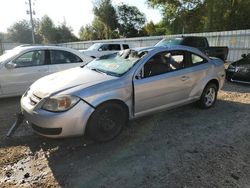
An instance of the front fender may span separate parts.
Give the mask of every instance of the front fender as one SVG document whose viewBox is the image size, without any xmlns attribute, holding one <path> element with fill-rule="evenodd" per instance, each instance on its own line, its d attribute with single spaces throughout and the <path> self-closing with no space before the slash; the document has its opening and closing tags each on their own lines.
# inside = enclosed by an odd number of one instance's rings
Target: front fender
<svg viewBox="0 0 250 188">
<path fill-rule="evenodd" d="M 122 88 L 116 89 L 112 91 L 104 91 L 95 95 L 90 96 L 83 99 L 85 101 L 91 105 L 96 108 L 96 107 L 105 102 L 112 100 L 117 100 L 123 102 L 128 108 L 129 112 L 129 116 L 132 117 L 133 115 L 132 109 L 133 105 L 133 98 L 132 91 L 132 87 L 125 87 L 127 88 Z"/>
</svg>

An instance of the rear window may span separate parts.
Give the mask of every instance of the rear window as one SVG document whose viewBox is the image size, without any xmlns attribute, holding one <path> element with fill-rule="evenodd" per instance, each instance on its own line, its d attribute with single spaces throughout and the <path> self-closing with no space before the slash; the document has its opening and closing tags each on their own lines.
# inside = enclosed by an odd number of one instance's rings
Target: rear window
<svg viewBox="0 0 250 188">
<path fill-rule="evenodd" d="M 207 47 L 205 46 L 205 42 L 204 38 L 197 38 L 187 37 L 189 38 L 185 38 L 183 42 L 183 45 L 185 45 L 193 47 Z"/>
<path fill-rule="evenodd" d="M 121 49 L 121 48 L 120 44 L 104 44 L 100 47 L 102 50 L 103 51 L 120 51 Z"/>
<path fill-rule="evenodd" d="M 124 49 L 129 49 L 129 45 L 125 44 L 123 44 L 123 49 L 126 50 Z"/>
<path fill-rule="evenodd" d="M 180 45 L 183 39 L 181 38 L 165 38 L 167 39 L 163 39 L 156 44 L 155 45 L 155 46 L 159 46 L 174 45 Z"/>
<path fill-rule="evenodd" d="M 121 48 L 120 44 L 110 44 L 109 46 L 109 50 L 114 51 L 120 51 L 121 49 Z"/>
</svg>

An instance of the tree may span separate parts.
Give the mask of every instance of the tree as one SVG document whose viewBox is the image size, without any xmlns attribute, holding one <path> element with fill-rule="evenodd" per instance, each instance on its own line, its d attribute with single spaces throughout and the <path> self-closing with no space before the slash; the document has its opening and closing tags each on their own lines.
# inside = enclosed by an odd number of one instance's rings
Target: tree
<svg viewBox="0 0 250 188">
<path fill-rule="evenodd" d="M 191 30 L 195 28 L 194 25 L 190 24 L 186 24 L 186 21 L 194 23 L 196 23 L 192 21 L 193 17 L 191 17 L 189 13 L 194 12 L 203 4 L 204 0 L 147 0 L 150 5 L 154 8 L 158 8 L 162 10 L 163 15 L 163 19 L 162 21 L 168 28 L 171 32 L 172 33 L 182 33 L 180 32 Z M 197 22 L 197 18 L 199 18 L 198 23 L 194 24 L 198 25 L 202 19 L 200 14 L 197 14 L 195 20 Z"/>
<path fill-rule="evenodd" d="M 39 25 L 38 33 L 42 36 L 43 42 L 44 43 L 58 43 L 67 42 L 76 41 L 78 40 L 76 36 L 72 33 L 72 29 L 68 26 L 67 26 L 66 22 L 62 23 L 61 25 L 57 26 L 56 27 L 52 20 L 52 19 L 45 15 L 41 20 L 38 25 Z"/>
<path fill-rule="evenodd" d="M 45 43 L 53 43 L 57 42 L 57 30 L 51 18 L 50 18 L 46 15 L 44 16 L 43 16 L 39 24 L 39 30 L 38 30 L 40 35 L 42 36 L 44 44 Z"/>
<path fill-rule="evenodd" d="M 96 40 L 97 38 L 97 37 L 93 31 L 93 29 L 92 25 L 86 25 L 85 27 L 83 26 L 81 27 L 79 32 L 80 40 L 85 40 L 83 41 L 88 40 Z"/>
<path fill-rule="evenodd" d="M 184 12 L 189 11 L 194 9 L 198 6 L 202 4 L 203 4 L 204 0 L 147 0 L 149 4 L 150 5 L 154 8 L 160 8 L 163 12 L 164 15 L 168 20 L 170 22 L 174 21 L 178 16 Z"/>
<path fill-rule="evenodd" d="M 163 13 L 163 21 L 168 27 L 172 33 L 181 33 L 183 30 L 186 33 L 195 32 L 218 31 L 226 30 L 249 29 L 250 27 L 250 22 L 245 21 L 250 17 L 250 1 L 240 0 L 222 0 L 218 1 L 212 0 L 146 0 L 152 7 L 161 9 Z"/>
<path fill-rule="evenodd" d="M 95 5 L 93 10 L 95 15 L 98 19 L 99 20 L 104 24 L 105 28 L 106 38 L 112 38 L 112 34 L 114 34 L 114 31 L 118 28 L 118 24 L 117 17 L 115 9 L 111 3 L 111 0 L 99 0 L 99 2 Z"/>
<path fill-rule="evenodd" d="M 13 42 L 26 43 L 31 43 L 32 41 L 31 34 L 31 30 L 29 22 L 25 20 L 21 20 L 21 21 L 15 23 L 7 29 L 8 34 L 8 38 Z"/>
<path fill-rule="evenodd" d="M 56 40 L 56 42 L 60 43 L 67 42 L 71 42 L 78 41 L 78 39 L 72 32 L 72 31 L 71 27 L 67 26 L 65 22 L 63 23 L 56 28 L 57 35 Z"/>
<path fill-rule="evenodd" d="M 129 6 L 125 4 L 123 4 L 117 7 L 117 11 L 119 27 L 119 34 L 124 37 L 134 37 L 139 36 L 141 30 L 142 32 L 144 24 L 146 20 L 146 19 L 144 14 L 140 12 L 138 8 L 134 6 Z"/>
<path fill-rule="evenodd" d="M 222 0 L 218 1 L 210 0 L 206 0 L 204 4 L 209 11 L 207 11 L 208 23 L 206 27 L 207 31 L 218 30 L 231 30 L 244 29 L 248 29 L 250 28 L 250 24 L 247 20 L 249 19 L 250 13 L 250 1 L 238 0 Z"/>
<path fill-rule="evenodd" d="M 95 39 L 99 40 L 104 39 L 106 34 L 105 31 L 105 27 L 104 23 L 99 20 L 98 17 L 95 17 L 92 23 L 92 27 L 93 31 L 95 34 Z"/>
<path fill-rule="evenodd" d="M 163 21 L 159 22 L 160 23 L 154 24 L 152 21 L 148 23 L 144 26 L 144 29 L 147 35 L 151 36 L 155 36 L 164 35 L 170 34 L 170 31 L 168 30 L 168 26 L 165 25 Z"/>
<path fill-rule="evenodd" d="M 79 32 L 80 40 L 99 40 L 104 39 L 106 38 L 105 25 L 97 18 L 99 17 L 95 17 L 93 21 L 90 25 L 83 26 L 81 27 Z M 115 36 L 113 32 L 113 34 L 112 33 L 114 39 Z"/>
</svg>

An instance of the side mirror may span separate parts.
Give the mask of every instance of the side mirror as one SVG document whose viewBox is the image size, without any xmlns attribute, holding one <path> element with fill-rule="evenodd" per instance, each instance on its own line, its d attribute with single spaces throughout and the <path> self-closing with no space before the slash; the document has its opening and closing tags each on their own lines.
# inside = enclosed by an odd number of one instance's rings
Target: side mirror
<svg viewBox="0 0 250 188">
<path fill-rule="evenodd" d="M 6 64 L 5 63 L 5 67 L 8 69 L 13 69 L 17 67 L 17 64 L 13 63 L 14 62 L 10 62 Z"/>
<path fill-rule="evenodd" d="M 103 51 L 102 48 L 99 48 L 98 51 Z"/>
<path fill-rule="evenodd" d="M 143 66 L 142 70 L 139 71 L 135 77 L 136 80 L 139 80 L 143 78 L 144 76 L 143 72 L 144 74 L 144 68 Z"/>
<path fill-rule="evenodd" d="M 246 58 L 248 56 L 245 54 L 240 55 L 243 57 L 241 58 Z"/>
</svg>

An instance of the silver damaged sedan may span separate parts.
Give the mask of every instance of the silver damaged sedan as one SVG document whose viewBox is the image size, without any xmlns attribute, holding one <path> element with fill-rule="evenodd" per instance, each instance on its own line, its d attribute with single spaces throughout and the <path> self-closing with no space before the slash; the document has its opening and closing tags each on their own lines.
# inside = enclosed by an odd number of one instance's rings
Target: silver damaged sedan
<svg viewBox="0 0 250 188">
<path fill-rule="evenodd" d="M 197 49 L 183 46 L 170 46 L 168 47 L 157 47 L 125 50 L 118 53 L 109 55 L 96 59 L 84 66 L 71 69 L 46 76 L 33 83 L 21 98 L 21 108 L 24 115 L 36 133 L 44 136 L 57 138 L 60 137 L 77 136 L 85 134 L 97 141 L 107 141 L 112 139 L 118 135 L 128 120 L 163 110 L 179 106 L 193 102 L 197 102 L 201 108 L 209 108 L 213 106 L 216 100 L 218 90 L 224 85 L 225 72 L 223 62 L 215 58 L 209 58 Z"/>
</svg>

